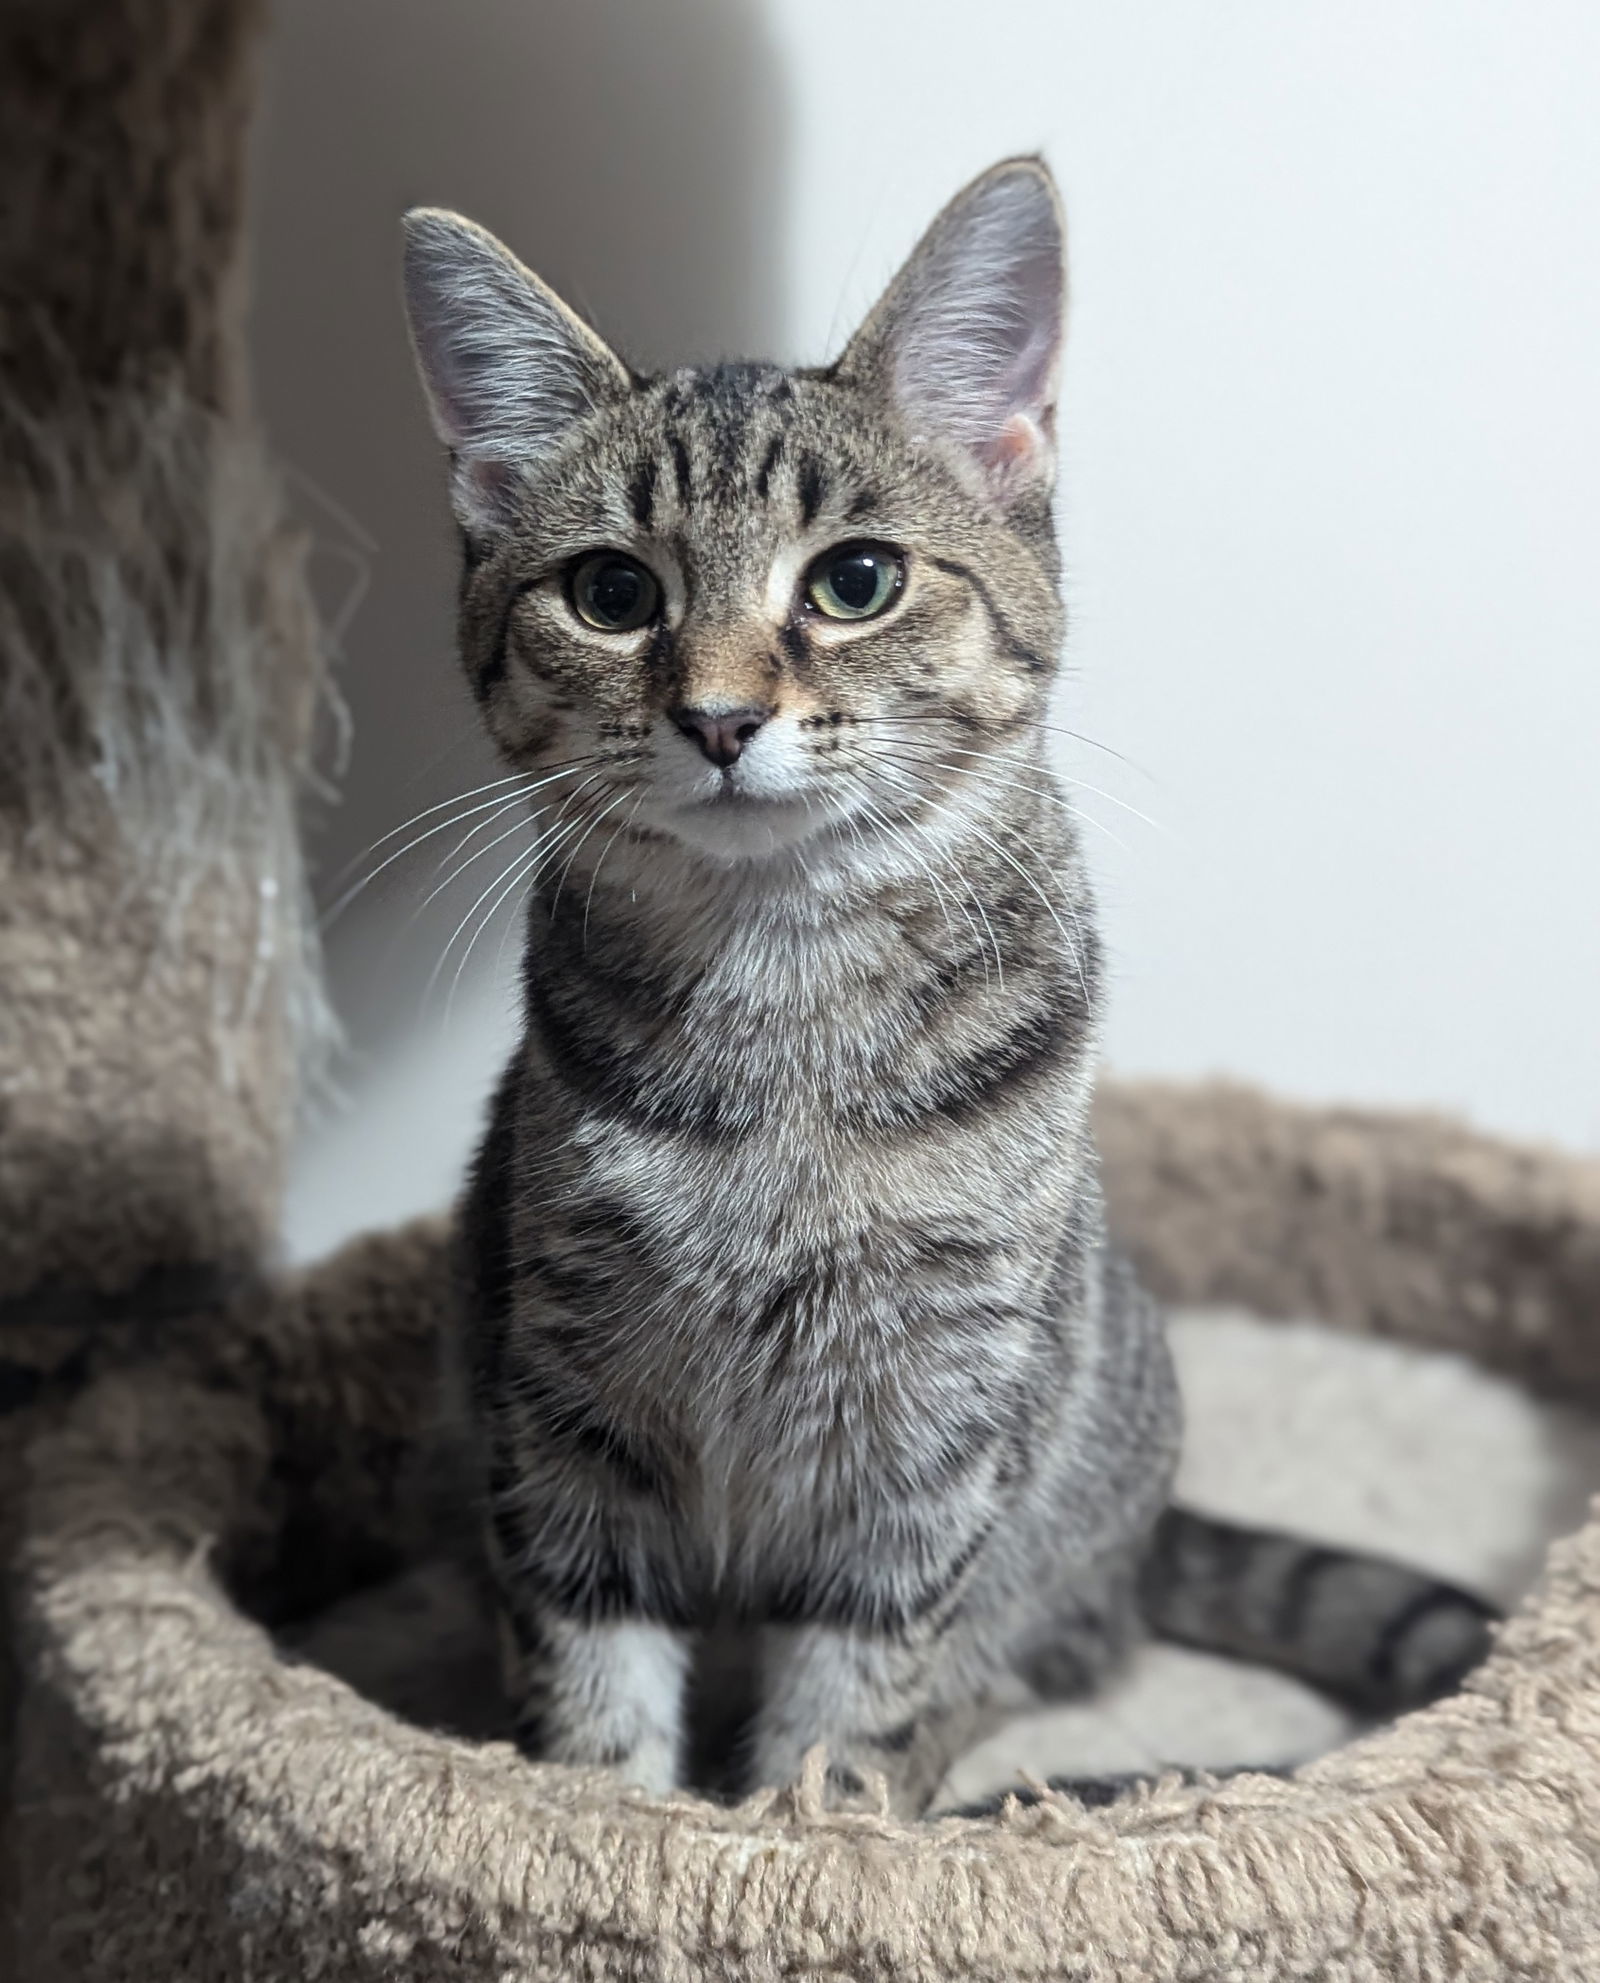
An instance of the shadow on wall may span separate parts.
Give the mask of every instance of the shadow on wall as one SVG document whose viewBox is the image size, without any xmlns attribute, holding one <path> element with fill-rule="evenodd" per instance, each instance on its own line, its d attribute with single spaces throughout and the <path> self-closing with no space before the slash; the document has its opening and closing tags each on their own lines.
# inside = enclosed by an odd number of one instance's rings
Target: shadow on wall
<svg viewBox="0 0 1600 1983">
<path fill-rule="evenodd" d="M 757 0 L 450 0 L 279 0 L 266 112 L 258 139 L 255 343 L 262 414 L 317 539 L 317 591 L 333 614 L 349 608 L 341 681 L 354 729 L 342 800 L 316 831 L 319 898 L 328 905 L 338 871 L 403 819 L 496 775 L 455 670 L 451 623 L 456 557 L 440 459 L 414 382 L 398 301 L 399 214 L 412 203 L 454 205 L 493 229 L 639 364 L 653 367 L 699 357 L 777 352 L 785 335 L 786 101 Z M 331 986 L 362 1062 L 416 1021 L 440 947 L 494 872 L 492 853 L 412 921 L 457 833 L 442 833 L 376 881 L 327 936 Z"/>
</svg>

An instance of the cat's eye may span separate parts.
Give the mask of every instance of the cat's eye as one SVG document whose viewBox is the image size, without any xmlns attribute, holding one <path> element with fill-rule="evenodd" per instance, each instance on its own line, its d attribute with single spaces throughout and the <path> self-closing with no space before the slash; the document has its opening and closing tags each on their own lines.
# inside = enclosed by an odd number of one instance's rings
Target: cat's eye
<svg viewBox="0 0 1600 1983">
<path fill-rule="evenodd" d="M 602 551 L 583 558 L 571 572 L 568 589 L 572 609 L 585 624 L 602 632 L 623 633 L 634 631 L 654 617 L 660 602 L 660 586 L 651 572 L 638 561 L 617 551 Z"/>
<path fill-rule="evenodd" d="M 896 598 L 904 582 L 905 566 L 903 557 L 889 545 L 859 541 L 833 547 L 815 560 L 805 575 L 805 599 L 809 608 L 829 618 L 840 620 L 864 620 L 881 614 Z"/>
</svg>

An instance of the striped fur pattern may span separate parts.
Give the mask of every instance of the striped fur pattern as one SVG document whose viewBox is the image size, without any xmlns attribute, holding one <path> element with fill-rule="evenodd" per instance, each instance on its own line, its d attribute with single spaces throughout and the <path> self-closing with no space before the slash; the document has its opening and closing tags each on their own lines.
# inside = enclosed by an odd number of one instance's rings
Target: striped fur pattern
<svg viewBox="0 0 1600 1983">
<path fill-rule="evenodd" d="M 903 1809 L 923 1807 L 956 1748 L 1021 1700 L 1091 1688 L 1136 1632 L 1142 1565 L 1195 1574 L 1208 1593 L 1194 1606 L 1158 1590 L 1152 1607 L 1178 1627 L 1207 1621 L 1250 1569 L 1159 1528 L 1177 1448 L 1178 1412 L 1158 1315 L 1107 1244 L 1088 1118 L 1102 969 L 1082 857 L 1044 745 L 1062 627 L 1050 506 L 1063 270 L 1058 205 L 1046 171 L 1020 160 L 990 172 L 948 207 L 838 363 L 823 371 L 734 363 L 639 379 L 488 235 L 438 211 L 410 217 L 406 282 L 413 334 L 465 539 L 460 621 L 463 664 L 512 775 L 486 824 L 512 838 L 527 906 L 526 1033 L 500 1085 L 464 1206 L 458 1386 L 478 1465 L 519 1738 L 531 1754 L 612 1767 L 657 1791 L 684 1780 L 696 1698 L 718 1726 L 706 1770 L 730 1785 L 787 1783 L 819 1741 L 843 1781 L 882 1771 Z M 620 598 L 651 606 L 635 625 L 594 625 L 582 587 L 597 554 L 623 563 Z M 856 599 L 888 569 L 889 597 L 864 616 L 818 610 L 817 577 L 844 546 Z M 1436 1682 L 1482 1643 L 1476 1610 L 1465 1639 L 1428 1638 Z M 1341 1627 L 1341 1660 L 1385 1627 L 1366 1613 Z M 702 1680 L 711 1655 L 744 1689 Z"/>
</svg>

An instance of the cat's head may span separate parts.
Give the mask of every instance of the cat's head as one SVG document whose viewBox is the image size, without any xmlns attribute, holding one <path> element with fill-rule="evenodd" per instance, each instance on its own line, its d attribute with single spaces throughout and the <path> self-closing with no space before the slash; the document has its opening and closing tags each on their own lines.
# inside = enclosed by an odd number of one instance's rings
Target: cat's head
<svg viewBox="0 0 1600 1983">
<path fill-rule="evenodd" d="M 413 340 L 437 431 L 450 452 L 452 502 L 466 542 L 461 614 L 462 657 L 497 746 L 515 769 L 549 780 L 539 800 L 671 837 L 718 860 L 760 859 L 818 835 L 875 835 L 981 779 L 987 755 L 1037 721 L 1054 671 L 1061 630 L 1050 509 L 1064 281 L 1061 216 L 1053 182 L 1041 162 L 1016 159 L 990 170 L 945 208 L 837 362 L 819 371 L 735 363 L 641 378 L 491 236 L 452 213 L 422 209 L 406 218 L 406 295 Z"/>
</svg>

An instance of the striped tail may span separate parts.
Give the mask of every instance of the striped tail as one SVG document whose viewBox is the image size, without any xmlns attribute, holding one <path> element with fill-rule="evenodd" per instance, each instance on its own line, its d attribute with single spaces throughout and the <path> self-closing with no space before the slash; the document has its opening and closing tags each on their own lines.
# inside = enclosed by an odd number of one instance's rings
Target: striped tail
<svg viewBox="0 0 1600 1983">
<path fill-rule="evenodd" d="M 1398 1714 L 1449 1693 L 1486 1657 L 1497 1612 L 1477 1596 L 1396 1563 L 1220 1521 L 1182 1508 L 1172 1508 L 1160 1519 L 1141 1576 L 1139 1604 L 1157 1637 L 1282 1669 L 1365 1715 Z"/>
</svg>

